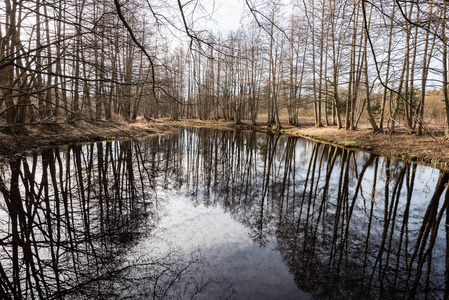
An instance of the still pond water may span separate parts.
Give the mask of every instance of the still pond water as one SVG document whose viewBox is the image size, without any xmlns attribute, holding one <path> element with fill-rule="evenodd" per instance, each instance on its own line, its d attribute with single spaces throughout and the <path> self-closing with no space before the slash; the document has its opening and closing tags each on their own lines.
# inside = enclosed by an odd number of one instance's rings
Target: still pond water
<svg viewBox="0 0 449 300">
<path fill-rule="evenodd" d="M 0 299 L 317 299 L 374 299 L 447 298 L 449 283 L 444 279 L 449 267 L 448 253 L 449 221 L 447 215 L 449 195 L 446 191 L 449 175 L 436 169 L 388 159 L 363 152 L 342 149 L 302 139 L 248 132 L 223 131 L 206 129 L 185 129 L 171 135 L 154 137 L 140 142 L 123 141 L 68 146 L 9 161 L 0 167 Z"/>
</svg>

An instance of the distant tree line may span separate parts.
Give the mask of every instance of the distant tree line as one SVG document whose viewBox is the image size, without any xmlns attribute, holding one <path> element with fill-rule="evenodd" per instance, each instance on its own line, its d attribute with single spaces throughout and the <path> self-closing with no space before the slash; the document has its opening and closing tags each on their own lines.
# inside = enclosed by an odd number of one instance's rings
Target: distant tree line
<svg viewBox="0 0 449 300">
<path fill-rule="evenodd" d="M 315 126 L 333 125 L 350 130 L 356 129 L 361 118 L 368 119 L 374 131 L 393 130 L 402 125 L 421 135 L 428 125 L 426 94 L 432 85 L 440 88 L 440 114 L 445 126 L 445 133 L 449 135 L 449 108 L 447 39 L 446 35 L 448 2 L 441 0 L 423 1 L 309 0 L 288 2 L 277 0 L 255 2 L 247 0 L 247 13 L 239 30 L 223 34 L 202 31 L 195 26 L 208 13 L 201 10 L 201 1 L 178 1 L 168 4 L 164 1 L 120 0 L 16 1 L 4 0 L 0 5 L 0 125 L 3 129 L 15 130 L 26 124 L 64 123 L 79 120 L 108 120 L 118 117 L 128 121 L 143 117 L 149 119 L 163 116 L 173 118 L 229 119 L 238 123 L 248 119 L 255 125 L 260 114 L 266 114 L 270 125 L 281 128 L 280 115 L 286 113 L 289 125 L 299 125 L 299 115 L 314 115 Z"/>
</svg>

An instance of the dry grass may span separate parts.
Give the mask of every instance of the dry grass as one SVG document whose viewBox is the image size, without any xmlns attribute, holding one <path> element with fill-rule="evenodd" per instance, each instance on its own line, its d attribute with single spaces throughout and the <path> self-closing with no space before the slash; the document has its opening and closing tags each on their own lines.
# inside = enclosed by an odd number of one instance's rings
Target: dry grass
<svg viewBox="0 0 449 300">
<path fill-rule="evenodd" d="M 8 156 L 20 155 L 31 151 L 63 144 L 104 140 L 108 140 L 132 138 L 142 138 L 153 134 L 170 132 L 173 128 L 162 122 L 147 122 L 140 120 L 136 122 L 130 123 L 114 120 L 116 121 L 98 121 L 94 123 L 89 123 L 81 121 L 71 125 L 67 124 L 53 125 L 40 125 L 26 126 L 18 133 L 5 133 L 0 131 L 0 156 Z"/>
<path fill-rule="evenodd" d="M 358 148 L 395 159 L 400 159 L 422 163 L 445 169 L 449 169 L 449 142 L 444 136 L 443 126 L 441 124 L 426 128 L 426 133 L 420 136 L 413 133 L 406 127 L 398 127 L 395 133 L 383 132 L 385 133 L 373 133 L 369 124 L 367 121 L 361 121 L 357 130 L 351 131 L 339 129 L 335 126 L 328 126 L 317 128 L 314 125 L 314 119 L 309 117 L 301 118 L 299 127 L 293 127 L 287 126 L 287 119 L 284 115 L 281 119 L 283 126 L 281 133 L 289 135 L 310 138 L 322 142 L 330 143 L 339 146 L 350 148 Z M 208 120 L 186 120 L 172 123 L 182 126 L 190 126 L 211 127 L 224 129 L 235 128 L 237 127 L 234 122 L 221 120 L 212 121 Z M 265 125 L 267 118 L 266 114 L 258 117 L 258 126 L 252 126 L 248 121 L 244 121 L 240 128 L 261 131 L 267 131 L 271 130 Z"/>
<path fill-rule="evenodd" d="M 343 146 L 350 146 L 363 149 L 379 155 L 383 155 L 392 158 L 396 158 L 430 164 L 436 167 L 448 169 L 449 165 L 449 142 L 444 136 L 444 131 L 438 128 L 434 128 L 429 130 L 424 134 L 420 136 L 412 133 L 406 128 L 398 128 L 395 133 L 373 133 L 368 123 L 362 122 L 357 130 L 351 131 L 340 129 L 334 126 L 319 128 L 309 126 L 301 128 L 289 128 L 284 133 L 307 137 L 317 140 Z"/>
<path fill-rule="evenodd" d="M 28 127 L 20 135 L 0 133 L 0 156 L 12 156 L 33 150 L 63 144 L 90 141 L 130 138 L 143 138 L 151 135 L 171 132 L 174 128 L 182 126 L 190 126 L 209 127 L 221 129 L 249 129 L 259 131 L 269 131 L 266 125 L 266 115 L 260 115 L 257 126 L 253 126 L 247 121 L 237 127 L 233 121 L 217 120 L 188 120 L 172 121 L 168 119 L 160 119 L 156 121 L 147 122 L 142 120 L 132 123 L 123 122 L 118 120 L 109 122 L 103 121 L 92 124 L 84 122 L 79 122 L 73 125 L 40 125 Z M 347 147 L 360 148 L 381 155 L 431 164 L 438 167 L 445 168 L 449 165 L 449 141 L 444 138 L 442 128 L 434 126 L 421 137 L 411 133 L 405 128 L 399 128 L 395 134 L 383 133 L 373 134 L 367 122 L 361 122 L 358 129 L 354 131 L 340 130 L 333 126 L 315 128 L 313 118 L 302 118 L 300 127 L 287 127 L 287 117 L 282 117 L 283 128 L 281 132 L 285 134 L 310 138 L 320 141 Z"/>
</svg>

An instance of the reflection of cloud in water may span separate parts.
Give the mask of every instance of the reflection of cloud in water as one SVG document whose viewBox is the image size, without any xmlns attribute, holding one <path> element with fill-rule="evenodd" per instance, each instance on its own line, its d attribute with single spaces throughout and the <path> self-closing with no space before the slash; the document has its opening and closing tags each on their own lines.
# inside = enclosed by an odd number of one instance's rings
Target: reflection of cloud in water
<svg viewBox="0 0 449 300">
<path fill-rule="evenodd" d="M 0 167 L 0 180 L 4 182 L 0 196 L 0 239 L 3 243 L 0 259 L 0 284 L 7 298 L 24 298 L 32 294 L 45 298 L 83 299 L 102 298 L 160 299 L 213 298 L 304 298 L 293 282 L 319 299 L 351 298 L 443 298 L 449 289 L 444 277 L 448 267 L 444 260 L 448 255 L 445 220 L 449 198 L 445 195 L 449 174 L 426 167 L 303 140 L 244 132 L 192 130 L 175 135 L 160 136 L 137 143 L 127 141 L 70 147 L 67 153 L 49 150 L 25 159 L 17 158 Z"/>
<path fill-rule="evenodd" d="M 130 299 L 193 299 L 195 295 L 202 292 L 212 285 L 216 279 L 205 274 L 204 270 L 207 265 L 203 257 L 199 251 L 192 251 L 189 256 L 184 254 L 180 249 L 174 248 L 164 252 L 161 248 L 158 252 L 149 251 L 149 248 L 141 247 L 146 245 L 142 244 L 131 251 L 124 268 L 126 270 L 120 274 L 120 280 L 117 281 L 115 290 L 120 291 L 120 295 L 115 298 Z M 222 290 L 220 295 L 224 298 L 228 298 L 232 293 L 231 289 Z"/>
<path fill-rule="evenodd" d="M 269 242 L 266 247 L 260 247 L 253 242 L 249 235 L 249 229 L 234 220 L 219 207 L 199 205 L 195 207 L 184 197 L 160 193 L 159 197 L 169 199 L 166 208 L 166 215 L 161 218 L 160 228 L 155 231 L 155 235 L 143 240 L 136 248 L 131 250 L 131 257 L 152 257 L 153 260 L 163 256 L 172 249 L 178 249 L 175 256 L 177 260 L 184 260 L 184 265 L 189 260 L 198 260 L 190 267 L 195 270 L 195 280 L 209 283 L 201 294 L 196 295 L 196 299 L 206 299 L 217 298 L 220 294 L 224 297 L 230 296 L 234 292 L 231 299 L 305 299 L 310 298 L 296 287 L 292 276 L 282 261 L 280 253 L 276 250 L 273 242 Z M 183 285 L 187 281 L 183 277 Z M 159 250 L 155 253 L 155 249 Z"/>
</svg>

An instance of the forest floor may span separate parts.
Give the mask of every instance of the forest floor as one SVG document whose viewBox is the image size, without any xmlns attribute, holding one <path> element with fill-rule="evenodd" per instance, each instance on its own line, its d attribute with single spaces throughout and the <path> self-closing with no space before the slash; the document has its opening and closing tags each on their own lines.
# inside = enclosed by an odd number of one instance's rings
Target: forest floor
<svg viewBox="0 0 449 300">
<path fill-rule="evenodd" d="M 37 150 L 63 144 L 132 138 L 140 139 L 154 135 L 170 133 L 180 127 L 187 126 L 207 127 L 223 129 L 247 129 L 265 132 L 270 130 L 266 125 L 262 115 L 257 126 L 251 126 L 249 122 L 245 122 L 241 125 L 235 125 L 235 122 L 221 120 L 213 121 L 191 120 L 171 121 L 167 119 L 160 119 L 148 122 L 141 120 L 131 123 L 116 121 L 110 122 L 103 121 L 92 123 L 78 122 L 74 125 L 65 124 L 59 125 L 34 125 L 26 128 L 19 133 L 4 133 L 0 131 L 0 161 L 8 157 L 19 156 Z M 362 121 L 357 130 L 349 131 L 332 126 L 328 126 L 320 128 L 315 128 L 312 118 L 301 118 L 299 127 L 290 127 L 284 118 L 281 134 L 304 137 L 340 146 L 365 150 L 380 155 L 428 164 L 440 168 L 449 169 L 449 140 L 445 139 L 441 128 L 427 129 L 424 135 L 418 136 L 405 128 L 400 128 L 394 133 L 372 133 L 369 124 Z"/>
</svg>

